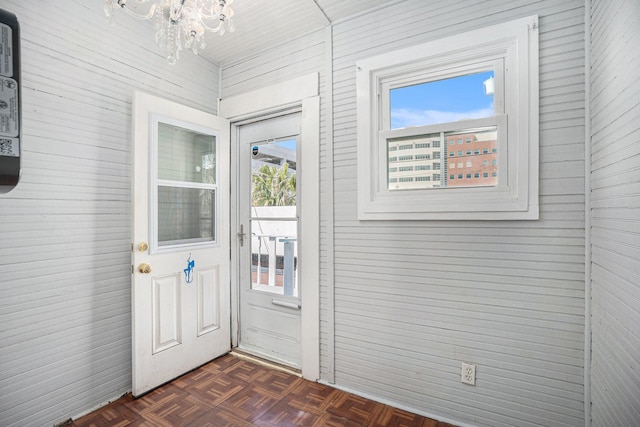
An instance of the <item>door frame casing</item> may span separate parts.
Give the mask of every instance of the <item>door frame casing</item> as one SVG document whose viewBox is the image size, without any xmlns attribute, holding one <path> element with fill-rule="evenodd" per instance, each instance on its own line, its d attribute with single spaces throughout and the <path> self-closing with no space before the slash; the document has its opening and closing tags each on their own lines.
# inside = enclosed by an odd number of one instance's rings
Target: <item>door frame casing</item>
<svg viewBox="0 0 640 427">
<path fill-rule="evenodd" d="M 237 130 L 239 123 L 276 114 L 298 107 L 302 111 L 300 137 L 301 185 L 305 192 L 299 192 L 301 198 L 299 213 L 301 220 L 299 249 L 301 261 L 300 269 L 301 321 L 301 369 L 303 378 L 314 381 L 320 378 L 320 249 L 319 245 L 320 231 L 320 185 L 319 162 L 320 130 L 320 100 L 318 95 L 319 79 L 317 72 L 250 92 L 220 100 L 219 115 L 231 121 L 231 139 L 232 143 L 231 158 L 232 171 L 231 189 L 232 195 L 238 194 L 238 169 Z M 238 239 L 231 240 L 231 301 L 232 305 L 231 326 L 232 347 L 238 346 L 239 279 L 237 270 L 239 251 Z M 231 230 L 233 236 L 238 230 L 238 202 L 236 197 L 231 197 Z"/>
</svg>

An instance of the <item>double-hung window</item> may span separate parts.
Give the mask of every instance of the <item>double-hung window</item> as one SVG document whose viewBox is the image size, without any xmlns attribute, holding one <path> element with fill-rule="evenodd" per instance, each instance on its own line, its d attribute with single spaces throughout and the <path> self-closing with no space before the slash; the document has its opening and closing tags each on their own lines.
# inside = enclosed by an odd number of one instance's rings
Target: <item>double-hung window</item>
<svg viewBox="0 0 640 427">
<path fill-rule="evenodd" d="M 360 220 L 381 219 L 538 219 L 538 24 L 537 15 L 460 34 L 362 60 L 357 63 L 358 187 L 358 215 Z M 438 182 L 421 179 L 392 181 L 390 173 L 391 153 L 399 147 L 412 146 L 410 164 L 431 157 L 440 159 L 438 167 L 445 171 Z M 490 165 L 491 179 L 477 180 L 467 174 L 450 182 L 455 175 L 447 174 L 448 164 L 460 157 Z M 473 149 L 458 150 L 458 144 L 472 143 Z M 424 144 L 424 140 L 433 141 L 431 149 Z"/>
</svg>

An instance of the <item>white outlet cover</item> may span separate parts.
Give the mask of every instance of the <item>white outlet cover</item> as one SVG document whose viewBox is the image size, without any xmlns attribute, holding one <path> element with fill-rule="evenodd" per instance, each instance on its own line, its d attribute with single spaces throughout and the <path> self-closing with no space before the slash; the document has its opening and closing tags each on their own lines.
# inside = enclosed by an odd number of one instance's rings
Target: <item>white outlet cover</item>
<svg viewBox="0 0 640 427">
<path fill-rule="evenodd" d="M 467 384 L 471 385 L 475 385 L 475 375 L 476 365 L 462 362 L 461 371 L 461 382 Z"/>
</svg>

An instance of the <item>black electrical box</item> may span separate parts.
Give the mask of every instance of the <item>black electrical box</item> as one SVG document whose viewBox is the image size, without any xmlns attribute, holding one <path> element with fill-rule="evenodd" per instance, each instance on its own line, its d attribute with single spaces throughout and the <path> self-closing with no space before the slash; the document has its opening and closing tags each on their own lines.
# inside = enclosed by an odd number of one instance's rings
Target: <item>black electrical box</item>
<svg viewBox="0 0 640 427">
<path fill-rule="evenodd" d="M 13 189 L 19 181 L 21 169 L 21 98 L 20 39 L 19 24 L 15 15 L 0 8 L 0 194 L 5 193 Z"/>
</svg>

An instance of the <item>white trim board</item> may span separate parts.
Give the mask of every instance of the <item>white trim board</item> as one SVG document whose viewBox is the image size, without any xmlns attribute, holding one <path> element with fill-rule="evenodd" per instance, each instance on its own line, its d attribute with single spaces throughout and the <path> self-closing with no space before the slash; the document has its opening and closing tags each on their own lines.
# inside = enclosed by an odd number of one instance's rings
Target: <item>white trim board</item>
<svg viewBox="0 0 640 427">
<path fill-rule="evenodd" d="M 308 98 L 318 95 L 319 78 L 318 73 L 313 73 L 299 77 L 256 90 L 220 100 L 219 115 L 233 121 L 237 121 L 245 116 L 255 116 L 264 111 L 271 111 L 294 104 L 300 105 L 302 100 Z"/>
<path fill-rule="evenodd" d="M 585 229 L 585 280 L 584 299 L 585 303 L 584 348 L 584 415 L 585 427 L 591 427 L 592 423 L 591 404 L 591 384 L 592 320 L 592 279 L 591 274 L 592 252 L 592 241 L 591 210 L 592 204 L 591 177 L 592 160 L 591 151 L 592 147 L 591 130 L 591 76 L 590 57 L 591 35 L 591 13 L 590 0 L 585 0 L 585 77 L 585 163 Z"/>
</svg>

